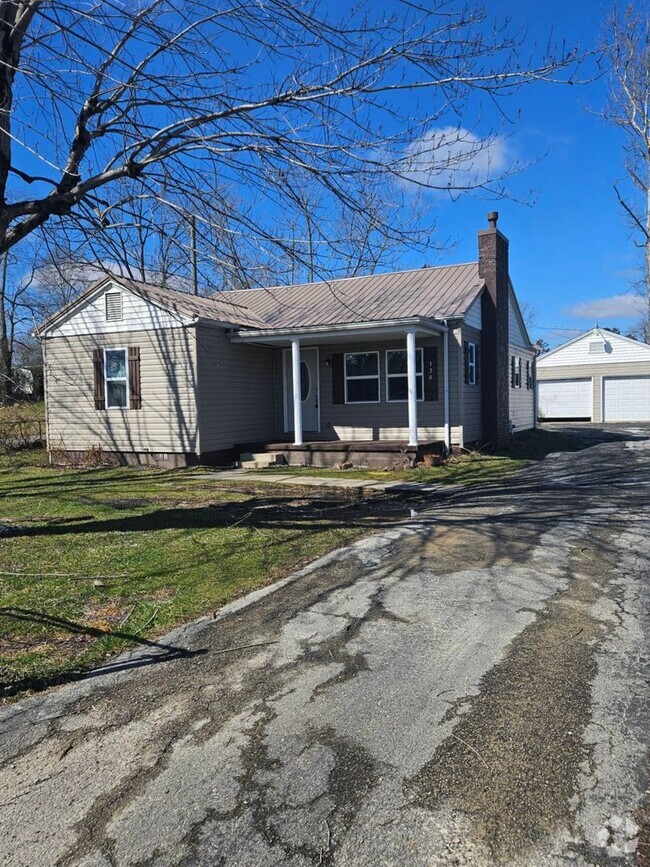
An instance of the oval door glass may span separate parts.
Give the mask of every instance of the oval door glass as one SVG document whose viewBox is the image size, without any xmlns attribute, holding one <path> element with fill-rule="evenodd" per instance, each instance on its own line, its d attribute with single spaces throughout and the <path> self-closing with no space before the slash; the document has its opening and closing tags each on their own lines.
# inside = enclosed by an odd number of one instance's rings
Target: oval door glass
<svg viewBox="0 0 650 867">
<path fill-rule="evenodd" d="M 308 364 L 304 361 L 301 361 L 300 370 L 300 379 L 301 401 L 305 402 L 309 396 L 311 383 L 310 373 Z"/>
</svg>

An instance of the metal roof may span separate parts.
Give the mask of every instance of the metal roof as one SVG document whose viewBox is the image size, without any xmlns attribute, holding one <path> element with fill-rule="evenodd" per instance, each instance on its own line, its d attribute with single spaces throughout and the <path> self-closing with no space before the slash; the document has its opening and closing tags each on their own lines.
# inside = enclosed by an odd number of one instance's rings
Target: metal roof
<svg viewBox="0 0 650 867">
<path fill-rule="evenodd" d="M 381 322 L 418 317 L 435 320 L 462 318 L 485 285 L 478 273 L 478 262 L 460 265 L 443 266 L 310 283 L 257 289 L 218 292 L 207 298 L 110 274 L 94 284 L 71 304 L 59 311 L 39 327 L 36 333 L 40 334 L 82 303 L 109 280 L 142 296 L 154 303 L 179 313 L 237 327 L 261 329 L 343 325 L 353 323 Z"/>
<path fill-rule="evenodd" d="M 114 278 L 114 282 L 131 289 L 155 303 L 183 314 L 230 324 L 248 327 L 264 327 L 268 324 L 248 308 L 246 304 L 230 295 L 234 293 L 218 293 L 208 298 L 153 285 L 130 279 L 121 278 Z"/>
<path fill-rule="evenodd" d="M 403 318 L 422 317 L 438 320 L 460 318 L 466 313 L 485 284 L 478 274 L 478 262 L 467 264 L 427 268 L 318 282 L 260 289 L 240 290 L 216 293 L 212 298 L 216 300 L 231 300 L 245 307 L 265 323 L 266 327 L 284 328 L 391 320 Z"/>
</svg>

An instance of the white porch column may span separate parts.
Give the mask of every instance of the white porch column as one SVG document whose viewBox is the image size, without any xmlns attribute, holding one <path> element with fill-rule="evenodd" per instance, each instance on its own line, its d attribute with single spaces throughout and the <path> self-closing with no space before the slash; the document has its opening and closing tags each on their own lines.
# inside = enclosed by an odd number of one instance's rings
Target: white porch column
<svg viewBox="0 0 650 867">
<path fill-rule="evenodd" d="M 299 445 L 303 445 L 303 433 L 302 410 L 301 392 L 300 369 L 301 364 L 300 351 L 300 341 L 296 338 L 291 339 L 292 361 L 292 381 L 293 403 L 294 435 L 294 444 Z"/>
<path fill-rule="evenodd" d="M 408 406 L 409 438 L 409 446 L 418 446 L 417 418 L 417 389 L 416 366 L 416 334 L 413 328 L 406 333 L 407 359 Z"/>
<path fill-rule="evenodd" d="M 450 435 L 449 393 L 449 334 L 447 329 L 443 334 L 443 361 L 444 365 L 443 374 L 443 394 L 444 416 L 444 433 L 445 447 L 448 454 L 451 446 Z"/>
</svg>

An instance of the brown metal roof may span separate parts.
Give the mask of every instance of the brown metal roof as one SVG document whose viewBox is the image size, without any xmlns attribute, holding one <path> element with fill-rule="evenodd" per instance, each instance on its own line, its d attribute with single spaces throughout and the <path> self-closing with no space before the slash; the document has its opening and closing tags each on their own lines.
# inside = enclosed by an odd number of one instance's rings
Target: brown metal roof
<svg viewBox="0 0 650 867">
<path fill-rule="evenodd" d="M 266 327 L 267 323 L 248 308 L 244 301 L 229 297 L 234 293 L 217 293 L 213 297 L 207 298 L 120 277 L 115 279 L 116 282 L 161 305 L 180 313 L 230 324 L 251 327 Z"/>
<path fill-rule="evenodd" d="M 129 288 L 155 303 L 183 314 L 246 328 L 288 328 L 382 321 L 420 317 L 442 320 L 463 317 L 485 284 L 478 274 L 478 263 L 435 267 L 319 282 L 250 290 L 219 292 L 208 298 L 201 297 L 123 277 L 108 275 L 95 283 L 79 298 L 42 324 L 36 333 L 41 333 L 56 320 L 78 305 L 108 279 Z"/>
<path fill-rule="evenodd" d="M 320 282 L 251 290 L 240 290 L 217 293 L 212 297 L 219 300 L 231 299 L 265 322 L 266 327 L 286 328 L 390 320 L 420 316 L 435 319 L 450 319 L 463 317 L 485 283 L 478 275 L 478 262 L 460 265 L 427 268 Z"/>
</svg>

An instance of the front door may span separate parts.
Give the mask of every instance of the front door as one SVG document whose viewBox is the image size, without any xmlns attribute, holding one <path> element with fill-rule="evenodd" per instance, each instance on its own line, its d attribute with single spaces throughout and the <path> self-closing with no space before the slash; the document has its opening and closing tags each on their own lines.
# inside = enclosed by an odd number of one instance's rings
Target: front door
<svg viewBox="0 0 650 867">
<path fill-rule="evenodd" d="M 318 432 L 320 428 L 318 371 L 318 349 L 301 349 L 300 381 L 301 393 L 303 431 Z M 285 406 L 285 431 L 294 431 L 293 406 L 292 368 L 291 350 L 284 350 L 284 384 Z"/>
</svg>

